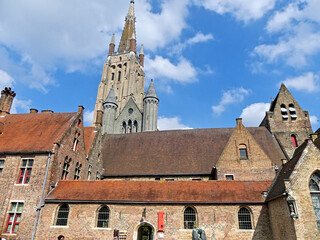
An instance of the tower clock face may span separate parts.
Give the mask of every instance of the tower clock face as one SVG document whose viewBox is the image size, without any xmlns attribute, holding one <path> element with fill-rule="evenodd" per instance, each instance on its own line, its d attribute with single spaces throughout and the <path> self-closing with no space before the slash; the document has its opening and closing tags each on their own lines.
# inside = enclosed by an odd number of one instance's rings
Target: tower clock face
<svg viewBox="0 0 320 240">
<path fill-rule="evenodd" d="M 132 114 L 133 113 L 133 109 L 131 108 L 129 108 L 128 111 L 129 114 Z"/>
</svg>

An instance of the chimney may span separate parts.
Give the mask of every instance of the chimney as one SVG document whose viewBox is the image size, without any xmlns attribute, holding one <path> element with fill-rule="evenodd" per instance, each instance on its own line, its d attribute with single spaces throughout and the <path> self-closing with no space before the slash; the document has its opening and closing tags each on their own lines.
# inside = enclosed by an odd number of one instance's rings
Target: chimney
<svg viewBox="0 0 320 240">
<path fill-rule="evenodd" d="M 53 113 L 53 111 L 51 110 L 42 110 L 42 113 Z"/>
<path fill-rule="evenodd" d="M 102 110 L 98 110 L 97 112 L 95 126 L 97 127 L 101 127 L 102 126 L 103 112 Z"/>
<path fill-rule="evenodd" d="M 79 105 L 78 108 L 78 112 L 83 112 L 84 108 L 82 105 Z"/>
<path fill-rule="evenodd" d="M 236 128 L 241 129 L 243 126 L 242 122 L 242 118 L 237 118 L 236 121 Z"/>
<path fill-rule="evenodd" d="M 34 108 L 30 108 L 30 112 L 31 114 L 38 113 L 38 110 Z"/>
<path fill-rule="evenodd" d="M 13 100 L 16 95 L 14 91 L 12 91 L 10 87 L 5 87 L 5 89 L 1 91 L 0 106 L 0 116 L 5 116 L 6 114 L 10 114 L 10 110 L 13 102 Z"/>
<path fill-rule="evenodd" d="M 287 159 L 281 159 L 282 163 L 282 166 L 286 164 L 287 163 Z"/>
</svg>

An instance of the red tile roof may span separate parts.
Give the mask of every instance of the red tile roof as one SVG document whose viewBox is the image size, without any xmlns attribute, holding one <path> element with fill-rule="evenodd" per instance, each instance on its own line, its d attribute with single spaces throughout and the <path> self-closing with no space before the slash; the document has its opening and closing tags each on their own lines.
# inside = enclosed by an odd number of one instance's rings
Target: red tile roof
<svg viewBox="0 0 320 240">
<path fill-rule="evenodd" d="M 17 152 L 48 151 L 52 150 L 54 143 L 59 141 L 63 134 L 73 121 L 77 114 L 78 113 L 53 113 L 48 112 L 44 113 L 24 114 L 10 114 L 0 119 L 4 126 L 2 134 L 0 136 L 0 152 Z"/>
<path fill-rule="evenodd" d="M 84 140 L 86 155 L 88 155 L 90 150 L 92 146 L 93 141 L 96 135 L 96 132 L 94 127 L 84 127 Z"/>
<path fill-rule="evenodd" d="M 150 203 L 239 203 L 260 203 L 264 202 L 262 192 L 267 190 L 271 182 L 249 181 L 186 181 L 168 182 L 146 181 L 106 181 L 102 180 L 98 181 L 79 181 L 61 180 L 53 191 L 49 195 L 46 199 L 46 202 L 72 201 L 85 202 L 91 202 L 96 201 L 122 203 L 128 202 L 133 203 L 145 202 Z"/>
</svg>

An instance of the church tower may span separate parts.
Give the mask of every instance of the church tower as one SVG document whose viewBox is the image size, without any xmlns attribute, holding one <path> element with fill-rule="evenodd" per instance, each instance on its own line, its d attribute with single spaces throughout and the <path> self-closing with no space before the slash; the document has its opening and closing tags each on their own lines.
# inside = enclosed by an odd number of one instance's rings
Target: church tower
<svg viewBox="0 0 320 240">
<path fill-rule="evenodd" d="M 140 54 L 137 53 L 137 47 L 135 25 L 134 1 L 131 0 L 129 10 L 125 18 L 125 23 L 120 42 L 117 51 L 115 51 L 115 36 L 113 35 L 109 46 L 108 57 L 104 65 L 101 81 L 98 88 L 97 100 L 95 105 L 93 125 L 97 126 L 99 122 L 97 113 L 99 110 L 104 111 L 102 133 L 124 133 L 139 132 L 143 131 L 143 115 L 145 94 L 144 90 L 145 82 L 145 74 L 143 69 L 144 65 L 144 54 L 143 45 L 141 45 Z M 112 101 L 110 104 L 110 98 L 106 96 L 112 96 Z M 110 123 L 111 119 L 115 119 L 113 123 Z M 156 130 L 156 125 L 153 129 Z"/>
<path fill-rule="evenodd" d="M 308 111 L 304 111 L 297 102 L 283 83 L 282 83 L 278 94 L 274 100 L 271 103 L 269 111 L 267 111 L 265 117 L 260 125 L 268 128 L 270 132 L 274 135 L 288 156 L 291 157 L 295 149 L 307 139 L 312 134 L 312 130 L 310 121 Z"/>
</svg>

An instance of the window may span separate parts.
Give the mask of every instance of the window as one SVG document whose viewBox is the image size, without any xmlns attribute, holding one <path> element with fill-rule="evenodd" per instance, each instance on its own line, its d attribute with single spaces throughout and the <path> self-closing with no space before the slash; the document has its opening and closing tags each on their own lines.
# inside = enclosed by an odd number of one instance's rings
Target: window
<svg viewBox="0 0 320 240">
<path fill-rule="evenodd" d="M 136 121 L 134 121 L 134 132 L 138 132 L 138 122 Z"/>
<path fill-rule="evenodd" d="M 187 207 L 184 212 L 184 228 L 187 229 L 195 229 L 196 227 L 196 214 L 195 210 L 191 207 Z"/>
<path fill-rule="evenodd" d="M 62 204 L 59 208 L 57 215 L 56 221 L 56 225 L 59 226 L 67 226 L 68 217 L 69 213 L 69 208 L 68 204 Z"/>
<path fill-rule="evenodd" d="M 238 219 L 239 225 L 239 229 L 252 229 L 251 215 L 249 210 L 247 208 L 243 207 L 238 211 Z"/>
<path fill-rule="evenodd" d="M 23 203 L 21 202 L 12 202 L 11 204 L 11 208 L 10 208 L 8 220 L 6 229 L 6 233 L 17 233 L 21 219 L 22 212 L 23 208 Z"/>
<path fill-rule="evenodd" d="M 293 147 L 297 147 L 298 145 L 296 137 L 293 133 L 291 136 L 292 145 Z"/>
<path fill-rule="evenodd" d="M 294 106 L 295 105 L 291 103 L 290 105 L 289 103 L 289 109 L 291 120 L 296 120 L 297 119 L 296 110 Z"/>
<path fill-rule="evenodd" d="M 111 76 L 111 80 L 114 80 L 114 75 L 116 74 L 112 73 Z"/>
<path fill-rule="evenodd" d="M 281 109 L 282 119 L 284 120 L 288 120 L 288 112 L 285 104 L 282 104 L 280 105 Z"/>
<path fill-rule="evenodd" d="M 118 74 L 118 81 L 121 81 L 121 71 L 119 71 Z"/>
<path fill-rule="evenodd" d="M 1 159 L 0 162 L 0 177 L 3 171 L 4 163 L 5 161 Z"/>
<path fill-rule="evenodd" d="M 100 175 L 98 171 L 97 170 L 96 176 L 96 180 L 99 180 L 100 179 Z"/>
<path fill-rule="evenodd" d="M 75 168 L 74 180 L 78 180 L 80 177 L 80 171 L 82 166 L 83 165 L 78 163 L 80 162 L 77 162 Z"/>
<path fill-rule="evenodd" d="M 80 118 L 78 121 L 77 127 L 81 127 L 82 122 Z"/>
<path fill-rule="evenodd" d="M 248 159 L 247 148 L 245 144 L 240 144 L 239 147 L 240 159 Z"/>
<path fill-rule="evenodd" d="M 66 156 L 65 161 L 63 167 L 63 169 L 61 179 L 65 180 L 65 178 L 66 180 L 69 172 L 70 163 L 72 159 L 70 159 L 72 158 L 68 159 L 68 156 Z"/>
<path fill-rule="evenodd" d="M 31 173 L 33 164 L 33 159 L 22 159 L 22 164 L 20 168 L 20 173 L 18 181 L 18 184 L 28 184 L 30 180 Z"/>
<path fill-rule="evenodd" d="M 123 122 L 122 127 L 122 133 L 126 133 L 126 122 Z"/>
<path fill-rule="evenodd" d="M 73 151 L 77 152 L 75 151 L 77 151 L 79 141 L 80 133 L 76 132 L 73 143 Z"/>
<path fill-rule="evenodd" d="M 103 228 L 107 228 L 109 224 L 109 208 L 107 206 L 103 206 L 98 212 L 98 216 L 97 227 Z"/>
<path fill-rule="evenodd" d="M 128 133 L 132 133 L 132 122 L 130 119 L 128 122 Z"/>
<path fill-rule="evenodd" d="M 319 186 L 320 178 L 320 174 L 317 172 L 312 175 L 310 180 L 309 183 L 309 188 L 311 196 L 312 202 L 314 208 L 315 216 L 319 232 L 320 230 L 320 190 Z"/>
<path fill-rule="evenodd" d="M 227 174 L 229 175 L 225 175 L 226 180 L 234 180 L 234 176 L 231 174 Z"/>
<path fill-rule="evenodd" d="M 92 172 L 92 165 L 89 165 L 88 170 L 88 175 L 87 179 L 90 180 Z"/>
</svg>

